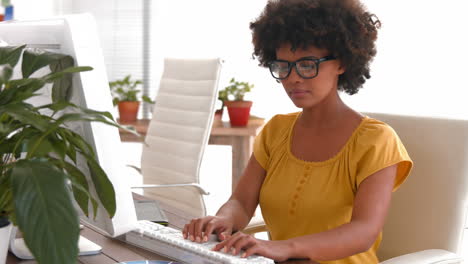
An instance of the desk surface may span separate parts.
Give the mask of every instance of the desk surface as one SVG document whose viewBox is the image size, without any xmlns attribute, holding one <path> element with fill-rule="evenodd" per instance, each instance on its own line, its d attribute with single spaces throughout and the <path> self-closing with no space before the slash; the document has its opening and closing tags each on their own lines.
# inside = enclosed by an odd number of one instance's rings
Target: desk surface
<svg viewBox="0 0 468 264">
<path fill-rule="evenodd" d="M 80 256 L 77 263 L 86 264 L 108 264 L 136 260 L 170 260 L 167 258 L 157 254 L 137 247 L 126 243 L 117 239 L 110 238 L 98 232 L 87 227 L 86 227 L 81 231 L 81 235 L 94 242 L 102 247 L 102 253 L 90 256 Z M 161 205 L 167 216 L 172 227 L 181 228 L 188 220 L 184 214 L 178 211 L 176 211 L 164 205 Z M 33 260 L 20 260 L 10 253 L 8 253 L 6 264 L 36 264 L 37 262 Z M 316 262 L 307 260 L 289 260 L 291 261 L 280 262 L 284 264 L 317 264 Z M 142 199 L 142 196 L 134 195 L 134 199 Z"/>
<path fill-rule="evenodd" d="M 248 125 L 244 127 L 233 127 L 227 122 L 214 122 L 209 136 L 251 136 L 255 137 L 263 126 L 265 121 L 262 119 L 250 119 Z M 151 119 L 139 119 L 133 122 L 122 123 L 122 125 L 133 127 L 143 138 L 140 138 L 129 132 L 122 129 L 119 130 L 120 134 L 121 140 L 126 142 L 130 141 L 139 142 L 143 141 L 144 136 L 146 136 L 150 120 Z"/>
<path fill-rule="evenodd" d="M 86 227 L 82 230 L 81 235 L 98 244 L 103 248 L 102 253 L 96 255 L 79 257 L 78 262 L 76 263 L 87 264 L 112 264 L 126 261 L 145 260 L 171 260 L 155 253 L 145 250 L 115 239 L 109 238 L 95 231 Z M 10 253 L 7 258 L 6 264 L 37 264 L 37 262 L 33 260 L 20 260 Z M 288 260 L 290 261 L 281 262 L 281 264 L 317 264 L 316 262 L 308 260 Z"/>
</svg>

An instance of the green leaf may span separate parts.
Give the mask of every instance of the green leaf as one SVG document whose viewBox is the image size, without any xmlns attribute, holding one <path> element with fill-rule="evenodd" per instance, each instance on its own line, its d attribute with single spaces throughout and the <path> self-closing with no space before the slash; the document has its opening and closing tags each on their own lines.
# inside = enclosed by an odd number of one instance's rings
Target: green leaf
<svg viewBox="0 0 468 264">
<path fill-rule="evenodd" d="M 70 136 L 72 137 L 70 133 L 68 133 L 69 130 L 65 128 L 61 127 L 57 130 L 57 134 L 61 137 L 61 139 L 64 143 L 66 147 L 65 152 L 66 150 L 66 156 L 69 157 L 76 165 L 76 155 L 77 151 L 74 145 L 70 142 L 69 137 Z"/>
<path fill-rule="evenodd" d="M 92 146 L 88 143 L 78 134 L 70 130 L 64 130 L 66 129 L 62 130 L 59 130 L 63 133 L 62 134 L 66 136 L 66 140 L 75 148 L 79 149 L 81 153 L 90 153 L 91 156 L 93 156 L 93 150 Z M 76 161 L 76 160 L 77 159 L 73 160 Z"/>
<path fill-rule="evenodd" d="M 98 111 L 90 109 L 84 108 L 80 108 L 84 113 L 98 117 L 100 116 L 104 116 L 113 121 L 114 121 L 114 119 L 111 113 L 107 111 Z M 118 125 L 118 123 L 116 123 L 114 124 Z"/>
<path fill-rule="evenodd" d="M 12 200 L 11 179 L 11 175 L 10 171 L 6 171 L 6 166 L 1 165 L 0 168 L 0 216 L 2 212 L 7 215 L 10 215 L 14 213 Z"/>
<path fill-rule="evenodd" d="M 38 146 L 36 148 L 34 154 L 35 157 L 42 157 L 46 156 L 55 149 L 52 143 L 47 138 L 41 139 L 41 134 L 37 134 L 35 135 L 27 138 L 27 150 L 30 150 L 37 144 L 38 140 L 41 140 Z"/>
<path fill-rule="evenodd" d="M 70 67 L 63 70 L 57 72 L 53 72 L 49 74 L 42 77 L 42 79 L 48 82 L 56 81 L 57 80 L 61 78 L 67 74 L 74 73 L 84 72 L 93 70 L 93 68 L 88 66 L 82 66 L 78 67 Z"/>
<path fill-rule="evenodd" d="M 149 98 L 148 96 L 144 95 L 142 97 L 143 101 L 147 103 L 154 104 L 154 101 Z"/>
<path fill-rule="evenodd" d="M 0 86 L 5 83 L 9 81 L 12 75 L 13 71 L 12 67 L 8 64 L 2 64 L 4 65 L 0 65 Z"/>
<path fill-rule="evenodd" d="M 72 84 L 72 73 L 66 73 L 59 78 L 55 79 L 53 84 L 52 91 L 52 101 L 55 102 L 61 100 L 69 100 L 71 96 Z M 74 59 L 70 56 L 66 56 L 61 59 L 53 62 L 49 65 L 52 73 L 60 72 L 63 70 L 74 66 Z"/>
<path fill-rule="evenodd" d="M 96 216 L 98 207 L 97 201 L 93 198 L 89 192 L 89 188 L 87 180 L 85 174 L 77 168 L 71 163 L 65 162 L 64 165 L 65 170 L 67 171 L 70 177 L 72 184 L 73 193 L 75 200 L 78 204 L 87 217 L 89 216 L 88 207 L 88 202 L 90 199 L 93 207 L 93 215 Z"/>
<path fill-rule="evenodd" d="M 12 187 L 16 214 L 18 226 L 23 233 L 26 244 L 40 264 L 59 263 L 68 264 L 75 264 L 78 253 L 79 223 L 77 214 L 73 206 L 66 182 L 66 177 L 63 172 L 58 169 L 46 160 L 19 160 L 12 169 Z"/>
<path fill-rule="evenodd" d="M 18 62 L 23 50 L 26 46 L 27 45 L 20 45 L 22 46 L 4 47 L 0 47 L 0 64 L 7 64 L 11 65 L 12 68 L 14 68 Z"/>
<path fill-rule="evenodd" d="M 111 217 L 115 216 L 116 206 L 115 195 L 115 191 L 110 181 L 105 173 L 99 165 L 95 160 L 91 158 L 87 158 L 88 164 L 90 171 L 92 180 L 96 190 L 96 192 L 103 206 Z"/>
<path fill-rule="evenodd" d="M 94 217 L 96 217 L 98 208 L 98 203 L 92 196 L 82 185 L 78 184 L 72 180 L 72 188 L 74 197 L 77 202 L 85 215 L 89 218 L 89 214 L 88 201 L 91 201 L 91 204 L 93 209 L 93 213 Z"/>
<path fill-rule="evenodd" d="M 37 157 L 46 157 L 53 153 L 62 160 L 65 160 L 65 157 L 67 148 L 66 143 L 62 140 L 54 133 L 49 134 L 41 133 L 37 130 L 31 132 L 29 136 L 25 136 L 26 145 L 26 149 L 22 150 L 25 152 L 30 152 L 34 151 L 33 155 L 30 156 Z"/>
<path fill-rule="evenodd" d="M 99 112 L 91 110 L 82 109 L 86 113 L 70 113 L 64 114 L 56 121 L 55 126 L 57 126 L 63 124 L 67 122 L 82 121 L 94 121 L 103 123 L 117 127 L 121 127 L 121 125 L 120 125 L 114 121 L 109 119 L 108 116 L 112 117 L 113 116 L 109 113 L 105 112 Z M 51 127 L 46 133 L 55 129 L 55 127 Z"/>
<path fill-rule="evenodd" d="M 44 86 L 45 82 L 39 79 L 22 79 L 20 80 L 12 80 L 7 83 L 5 89 L 0 92 L 0 105 L 4 105 L 8 103 L 17 102 L 23 103 L 26 99 L 34 96 L 36 91 Z"/>
<path fill-rule="evenodd" d="M 20 133 L 16 133 L 15 135 L 10 138 L 6 139 L 2 139 L 2 141 L 0 145 L 0 153 L 3 154 L 12 154 L 15 158 L 20 156 L 21 155 L 24 142 L 23 140 L 24 138 Z"/>
<path fill-rule="evenodd" d="M 14 147 L 16 144 L 16 142 L 9 140 L 2 140 L 0 146 L 0 157 L 3 154 L 7 154 L 11 153 L 14 148 Z"/>
<path fill-rule="evenodd" d="M 139 85 L 142 84 L 142 80 L 131 80 L 131 75 L 126 75 L 122 80 L 116 80 L 112 82 L 109 82 L 109 86 L 112 93 L 114 106 L 118 104 L 119 102 L 124 101 L 140 101 L 138 94 L 141 91 L 135 88 Z M 143 97 L 142 100 L 146 100 Z"/>
<path fill-rule="evenodd" d="M 4 147 L 2 145 L 4 141 L 7 137 L 9 135 L 21 127 L 21 126 L 10 117 L 6 115 L 3 115 L 3 118 L 0 119 L 0 148 Z"/>
<path fill-rule="evenodd" d="M 64 162 L 64 168 L 68 173 L 73 184 L 78 186 L 79 184 L 87 193 L 89 190 L 88 181 L 87 183 L 86 177 L 81 170 L 80 170 L 74 165 L 70 163 L 66 162 Z M 82 196 L 80 194 L 76 195 L 75 193 L 75 199 L 77 196 L 81 198 L 75 200 L 80 204 L 80 208 L 82 204 L 86 206 L 82 206 L 83 212 L 84 210 L 87 215 L 88 204 L 87 203 L 87 199 L 86 195 Z M 83 196 L 86 199 L 82 199 Z"/>
<path fill-rule="evenodd" d="M 52 116 L 53 116 L 58 112 L 60 111 L 68 108 L 69 109 L 76 108 L 77 106 L 69 102 L 65 101 L 58 101 L 51 104 L 42 105 L 36 109 L 45 109 L 45 108 L 49 109 L 53 111 Z"/>
<path fill-rule="evenodd" d="M 63 59 L 70 56 L 67 55 L 50 52 L 40 49 L 26 49 L 23 54 L 22 69 L 23 78 L 27 78 L 35 72 L 40 69 L 53 63 Z"/>
<path fill-rule="evenodd" d="M 48 129 L 49 123 L 45 117 L 39 114 L 29 110 L 21 104 L 9 104 L 2 106 L 0 104 L 0 113 L 6 113 L 14 119 L 26 124 L 28 124 L 44 132 Z"/>
</svg>

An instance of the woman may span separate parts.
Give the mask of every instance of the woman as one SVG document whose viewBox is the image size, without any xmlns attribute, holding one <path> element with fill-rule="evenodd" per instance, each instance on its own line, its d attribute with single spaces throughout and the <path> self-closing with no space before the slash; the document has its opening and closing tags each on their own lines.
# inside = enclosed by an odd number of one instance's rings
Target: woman
<svg viewBox="0 0 468 264">
<path fill-rule="evenodd" d="M 378 263 L 376 252 L 381 240 L 381 233 L 390 203 L 391 195 L 407 177 L 412 166 L 412 162 L 395 132 L 387 124 L 360 114 L 344 104 L 339 95 L 339 90 L 354 95 L 370 77 L 369 65 L 376 53 L 375 42 L 380 24 L 376 17 L 365 10 L 360 2 L 352 0 L 281 0 L 269 2 L 260 17 L 250 25 L 253 33 L 254 54 L 258 57 L 261 65 L 269 68 L 273 77 L 282 84 L 288 96 L 298 108 L 302 108 L 301 112 L 275 116 L 266 125 L 255 141 L 254 152 L 244 173 L 231 197 L 220 209 L 216 215 L 192 220 L 183 230 L 184 238 L 203 243 L 211 233 L 216 233 L 222 241 L 213 249 L 236 254 L 242 252 L 243 257 L 258 254 L 280 261 L 293 258 L 306 258 L 323 263 Z M 261 240 L 240 232 L 248 223 L 259 203 L 264 219 L 271 236 L 271 241 Z"/>
</svg>

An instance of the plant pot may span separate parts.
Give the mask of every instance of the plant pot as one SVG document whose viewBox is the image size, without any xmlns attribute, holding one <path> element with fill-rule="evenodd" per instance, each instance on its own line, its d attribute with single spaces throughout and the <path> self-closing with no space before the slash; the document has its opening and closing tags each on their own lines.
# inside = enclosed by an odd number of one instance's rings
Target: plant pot
<svg viewBox="0 0 468 264">
<path fill-rule="evenodd" d="M 119 117 L 119 121 L 122 123 L 126 123 L 136 121 L 138 113 L 140 102 L 138 101 L 122 101 L 118 103 Z"/>
<path fill-rule="evenodd" d="M 252 105 L 252 101 L 225 101 L 224 103 L 227 107 L 231 126 L 247 126 L 250 115 L 250 110 Z"/>
<path fill-rule="evenodd" d="M 6 262 L 6 258 L 8 253 L 8 249 L 12 227 L 12 224 L 7 220 L 9 219 L 0 217 L 0 264 L 5 264 Z"/>
<path fill-rule="evenodd" d="M 222 121 L 223 109 L 221 108 L 222 109 L 217 109 L 215 112 L 213 123 L 213 126 L 220 126 L 222 125 Z"/>
</svg>

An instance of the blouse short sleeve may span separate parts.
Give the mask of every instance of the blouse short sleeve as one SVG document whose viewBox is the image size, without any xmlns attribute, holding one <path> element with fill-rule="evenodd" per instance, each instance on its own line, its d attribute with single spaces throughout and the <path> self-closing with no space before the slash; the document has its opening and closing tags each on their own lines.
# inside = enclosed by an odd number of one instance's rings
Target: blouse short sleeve
<svg viewBox="0 0 468 264">
<path fill-rule="evenodd" d="M 261 131 L 256 137 L 254 142 L 253 153 L 255 158 L 262 168 L 266 170 L 267 168 L 268 162 L 270 155 L 267 142 L 268 134 L 269 123 L 267 123 Z"/>
<path fill-rule="evenodd" d="M 290 113 L 292 114 L 280 115 L 276 115 L 270 119 L 259 134 L 256 137 L 254 143 L 253 152 L 254 156 L 261 166 L 266 170 L 267 170 L 270 164 L 271 156 L 272 152 L 276 151 L 278 146 L 286 139 L 289 130 L 297 117 L 299 113 Z"/>
<path fill-rule="evenodd" d="M 409 174 L 413 164 L 403 144 L 395 131 L 388 125 L 377 120 L 371 120 L 364 128 L 360 130 L 360 135 L 357 137 L 353 156 L 351 158 L 355 160 L 350 164 L 355 164 L 356 189 L 364 179 L 380 170 L 393 165 L 398 164 L 397 173 L 394 184 L 393 191 L 397 190 L 399 186 L 403 183 Z"/>
</svg>

